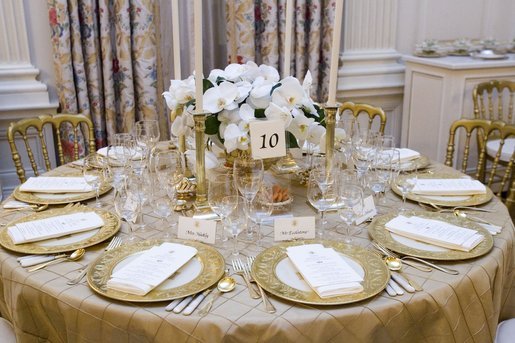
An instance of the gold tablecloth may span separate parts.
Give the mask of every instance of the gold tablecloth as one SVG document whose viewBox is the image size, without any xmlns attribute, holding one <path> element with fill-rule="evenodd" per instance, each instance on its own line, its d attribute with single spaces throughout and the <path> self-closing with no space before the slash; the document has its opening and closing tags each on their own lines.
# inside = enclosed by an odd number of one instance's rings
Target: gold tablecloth
<svg viewBox="0 0 515 343">
<path fill-rule="evenodd" d="M 499 320 L 515 317 L 514 260 L 514 226 L 505 207 L 496 198 L 483 208 L 495 209 L 494 213 L 474 213 L 479 216 L 503 227 L 502 232 L 494 237 L 494 247 L 491 252 L 481 258 L 460 262 L 442 263 L 461 272 L 455 276 L 436 271 L 425 273 L 406 266 L 405 272 L 423 286 L 424 291 L 392 298 L 384 292 L 371 299 L 350 305 L 325 307 L 296 304 L 274 297 L 270 297 L 277 310 L 275 314 L 266 313 L 260 300 L 251 299 L 241 279 L 237 276 L 238 284 L 235 291 L 224 294 L 216 301 L 210 314 L 202 318 L 195 313 L 190 316 L 165 311 L 166 302 L 146 304 L 126 303 L 105 298 L 94 293 L 85 282 L 72 286 L 66 284 L 82 266 L 96 259 L 107 243 L 88 248 L 85 257 L 78 261 L 59 264 L 30 274 L 16 262 L 20 255 L 0 248 L 0 308 L 2 315 L 12 322 L 19 342 L 222 342 L 434 342 L 492 342 Z M 295 187 L 294 215 L 316 215 L 305 201 L 305 188 Z M 159 219 L 146 207 L 144 220 L 151 229 L 142 238 L 158 237 L 160 233 L 153 226 Z M 387 207 L 378 208 L 383 212 L 396 209 L 400 203 L 400 198 L 389 192 Z M 262 249 L 252 244 L 239 244 L 243 255 L 257 255 Z M 23 212 L 8 212 L 2 209 L 0 213 L 0 223 L 23 216 Z M 363 230 L 353 244 L 371 248 L 367 232 Z M 266 241 L 272 242 L 272 227 L 265 227 Z M 231 259 L 229 248 L 221 250 L 228 263 Z M 334 213 L 327 216 L 331 225 L 338 220 Z M 103 198 L 108 201 L 113 197 L 112 191 Z M 124 235 L 127 229 L 124 223 L 120 235 Z M 410 208 L 420 208 L 414 203 L 409 203 Z"/>
</svg>

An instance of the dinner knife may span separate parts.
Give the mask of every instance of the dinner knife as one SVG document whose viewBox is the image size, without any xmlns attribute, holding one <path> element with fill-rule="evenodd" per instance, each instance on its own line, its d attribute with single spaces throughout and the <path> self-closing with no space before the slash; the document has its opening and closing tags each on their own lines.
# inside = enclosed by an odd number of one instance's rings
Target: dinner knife
<svg viewBox="0 0 515 343">
<path fill-rule="evenodd" d="M 179 298 L 174 300 L 171 303 L 165 307 L 165 311 L 169 311 L 168 312 L 172 311 L 175 307 L 181 303 L 184 298 Z"/>
<path fill-rule="evenodd" d="M 178 314 L 178 313 L 182 312 L 183 308 L 184 310 L 188 304 L 193 300 L 193 296 L 189 296 L 185 298 L 173 309 L 173 312 Z"/>
<path fill-rule="evenodd" d="M 397 294 L 390 285 L 389 282 L 386 286 L 386 291 L 390 297 L 391 295 L 392 297 L 397 295 Z"/>
<path fill-rule="evenodd" d="M 203 292 L 197 295 L 192 301 L 184 310 L 182 313 L 183 315 L 187 316 L 193 313 L 193 312 L 206 297 L 211 291 L 211 289 L 208 289 Z"/>
<path fill-rule="evenodd" d="M 397 282 L 392 279 L 390 279 L 389 282 L 389 284 L 396 293 L 398 295 L 404 295 L 404 292 Z"/>
<path fill-rule="evenodd" d="M 391 276 L 393 279 L 395 281 L 404 288 L 407 292 L 412 293 L 413 293 L 416 291 L 414 287 L 409 284 L 406 279 L 405 279 L 400 275 L 397 273 L 393 272 L 391 275 Z"/>
</svg>

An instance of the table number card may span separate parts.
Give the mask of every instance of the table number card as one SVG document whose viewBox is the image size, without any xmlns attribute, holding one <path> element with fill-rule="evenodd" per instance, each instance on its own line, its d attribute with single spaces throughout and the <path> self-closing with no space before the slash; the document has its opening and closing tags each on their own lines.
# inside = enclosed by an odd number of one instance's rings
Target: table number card
<svg viewBox="0 0 515 343">
<path fill-rule="evenodd" d="M 180 216 L 178 224 L 178 238 L 188 240 L 194 240 L 210 244 L 215 244 L 216 234 L 216 221 L 212 220 L 206 220 L 198 219 L 187 217 Z"/>
<path fill-rule="evenodd" d="M 372 195 L 370 195 L 363 200 L 363 207 L 362 209 L 360 205 L 357 205 L 354 209 L 356 213 L 362 213 L 360 214 L 362 215 L 355 219 L 355 224 L 358 225 L 373 217 L 377 214 L 377 210 L 374 203 L 374 199 Z"/>
<path fill-rule="evenodd" d="M 297 239 L 315 239 L 315 217 L 309 216 L 311 217 L 303 217 L 281 218 L 276 218 L 274 222 L 274 241 L 285 241 Z"/>
<path fill-rule="evenodd" d="M 249 128 L 251 140 L 251 146 L 252 158 L 259 159 L 281 157 L 286 155 L 286 144 L 284 124 L 282 120 L 264 120 L 262 121 L 253 121 L 249 123 Z"/>
</svg>

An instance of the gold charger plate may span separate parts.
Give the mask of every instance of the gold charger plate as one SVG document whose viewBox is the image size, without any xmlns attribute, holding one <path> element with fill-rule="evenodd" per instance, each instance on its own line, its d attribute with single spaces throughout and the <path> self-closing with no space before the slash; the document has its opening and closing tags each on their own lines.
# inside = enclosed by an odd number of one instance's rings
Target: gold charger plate
<svg viewBox="0 0 515 343">
<path fill-rule="evenodd" d="M 323 240 L 312 240 L 308 241 L 297 241 L 280 243 L 267 249 L 258 255 L 252 265 L 252 274 L 257 283 L 265 290 L 281 298 L 295 302 L 316 305 L 341 305 L 356 302 L 367 299 L 374 296 L 383 290 L 388 282 L 390 275 L 386 266 L 379 256 L 370 251 L 360 247 L 346 244 L 342 242 Z M 306 288 L 302 289 L 290 285 L 281 280 L 285 277 L 277 275 L 278 266 L 288 258 L 286 254 L 286 248 L 291 246 L 318 243 L 334 249 L 346 258 L 361 268 L 364 275 L 364 280 L 362 284 L 364 288 L 362 292 L 353 294 L 336 296 L 327 298 L 321 298 L 303 282 Z"/>
<path fill-rule="evenodd" d="M 166 301 L 184 297 L 198 293 L 214 285 L 224 274 L 225 262 L 223 256 L 214 248 L 200 242 L 180 240 L 175 239 L 168 242 L 178 243 L 196 248 L 198 251 L 197 255 L 184 266 L 169 279 L 162 284 L 143 296 L 123 292 L 107 288 L 107 282 L 117 266 L 132 255 L 136 256 L 140 253 L 164 242 L 163 240 L 151 240 L 138 242 L 130 245 L 125 245 L 104 253 L 92 263 L 87 275 L 87 282 L 92 289 L 99 294 L 112 299 L 135 302 L 153 302 Z M 188 274 L 184 272 L 185 268 L 190 268 L 193 264 L 195 273 L 190 281 L 180 284 L 167 286 L 167 282 L 172 280 L 178 276 Z"/>
<path fill-rule="evenodd" d="M 444 221 L 451 224 L 476 230 L 486 238 L 469 252 L 440 248 L 427 244 L 419 242 L 396 235 L 396 240 L 389 231 L 385 227 L 386 223 L 398 215 L 397 213 L 391 213 L 375 218 L 368 227 L 368 232 L 372 239 L 385 246 L 389 249 L 403 255 L 407 255 L 426 259 L 447 261 L 464 260 L 481 256 L 489 252 L 493 246 L 493 239 L 491 234 L 485 229 L 476 223 L 456 217 L 452 214 L 422 211 L 409 211 L 405 213 L 409 216 L 417 216 L 431 219 Z M 410 241 L 421 246 L 426 246 L 433 250 L 428 250 L 407 245 Z"/>
<path fill-rule="evenodd" d="M 410 171 L 415 169 L 415 167 L 418 169 L 423 169 L 429 166 L 430 162 L 429 158 L 423 155 L 420 155 L 420 156 L 414 159 L 409 161 L 410 162 L 414 162 L 414 166 L 412 163 L 407 164 L 408 161 L 401 163 L 400 171 Z"/>
<path fill-rule="evenodd" d="M 13 195 L 15 199 L 21 201 L 34 204 L 47 204 L 49 205 L 66 204 L 73 202 L 77 202 L 91 199 L 96 197 L 96 191 L 85 192 L 81 193 L 68 193 L 56 194 L 44 193 L 26 192 L 20 191 L 19 186 L 13 191 Z M 100 188 L 99 192 L 99 196 L 104 194 L 111 190 L 112 186 L 111 184 L 103 184 Z M 78 176 L 82 174 L 76 172 L 74 173 L 65 173 L 58 175 L 47 175 L 50 176 Z M 48 197 L 43 196 L 43 194 L 50 194 L 50 196 Z"/>
<path fill-rule="evenodd" d="M 445 196 L 431 196 L 408 193 L 405 198 L 413 201 L 426 204 L 433 204 L 439 206 L 455 207 L 458 206 L 474 206 L 486 203 L 492 199 L 493 193 L 489 187 L 486 187 L 486 194 L 477 194 L 469 196 L 465 199 L 456 201 L 457 200 L 448 200 L 443 197 Z M 439 172 L 432 174 L 419 174 L 418 179 L 444 179 L 459 178 L 463 176 L 463 174 L 449 173 L 440 173 Z M 391 188 L 393 192 L 402 197 L 402 192 L 398 188 L 395 183 L 392 183 Z M 410 177 L 408 174 L 404 177 Z"/>
<path fill-rule="evenodd" d="M 46 211 L 38 212 L 10 222 L 0 232 L 0 245 L 7 249 L 17 252 L 27 254 L 49 254 L 70 251 L 95 245 L 114 236 L 120 227 L 120 220 L 118 216 L 108 211 L 100 209 L 95 209 L 84 206 L 75 206 L 75 207 L 51 209 Z M 14 224 L 24 222 L 80 212 L 87 212 L 94 211 L 104 220 L 104 225 L 98 229 L 78 233 L 59 238 L 49 239 L 49 240 L 19 244 L 15 245 L 7 232 L 7 228 Z"/>
</svg>

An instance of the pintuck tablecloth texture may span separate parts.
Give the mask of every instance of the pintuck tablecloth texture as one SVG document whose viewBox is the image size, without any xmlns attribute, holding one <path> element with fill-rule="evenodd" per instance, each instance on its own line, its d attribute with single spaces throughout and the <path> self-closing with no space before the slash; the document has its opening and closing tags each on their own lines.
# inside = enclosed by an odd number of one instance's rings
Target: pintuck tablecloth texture
<svg viewBox="0 0 515 343">
<path fill-rule="evenodd" d="M 194 312 L 190 317 L 165 311 L 166 302 L 152 303 L 127 303 L 102 297 L 91 290 L 85 282 L 70 286 L 65 283 L 74 277 L 80 267 L 94 261 L 103 251 L 107 242 L 88 248 L 85 256 L 79 261 L 62 263 L 30 274 L 16 262 L 20 255 L 0 248 L 0 309 L 3 317 L 13 322 L 18 342 L 291 342 L 492 342 L 498 321 L 515 317 L 514 260 L 514 226 L 505 207 L 496 198 L 482 207 L 496 210 L 492 213 L 478 212 L 474 214 L 503 227 L 502 232 L 494 237 L 494 248 L 486 255 L 472 260 L 441 263 L 460 271 L 459 275 L 450 275 L 437 271 L 426 273 L 405 266 L 404 271 L 423 286 L 424 291 L 392 298 L 384 292 L 366 301 L 340 306 L 311 306 L 289 302 L 272 296 L 272 301 L 278 311 L 274 314 L 266 313 L 260 300 L 250 298 L 242 280 L 237 276 L 238 285 L 234 291 L 222 295 L 215 303 L 212 311 L 202 319 Z M 294 215 L 316 215 L 307 203 L 303 186 L 293 186 L 295 199 L 293 209 Z M 146 207 L 144 218 L 150 229 L 147 233 L 138 235 L 143 238 L 155 238 L 161 233 L 153 224 L 160 220 Z M 396 211 L 400 203 L 400 198 L 389 192 L 387 206 L 378 208 L 381 212 Z M 0 223 L 5 223 L 12 219 L 22 217 L 25 213 L 0 210 Z M 262 249 L 253 244 L 241 243 L 240 247 L 243 255 L 257 255 Z M 363 230 L 353 243 L 372 249 L 367 231 Z M 225 257 L 228 268 L 230 263 L 230 245 L 226 248 L 217 242 L 217 246 Z M 272 244 L 273 230 L 267 225 L 264 229 L 265 243 Z M 338 221 L 338 217 L 333 213 L 328 216 L 330 226 Z M 408 203 L 409 208 L 421 209 L 416 203 Z M 104 196 L 109 201 L 114 196 L 111 192 Z M 124 223 L 121 235 L 125 235 L 127 229 Z M 333 237 L 339 238 L 339 233 L 333 233 Z"/>
</svg>

